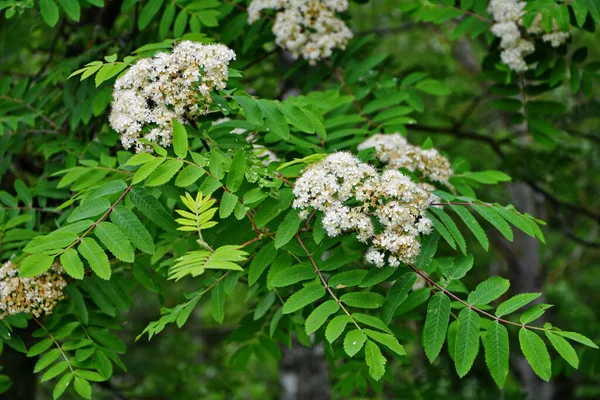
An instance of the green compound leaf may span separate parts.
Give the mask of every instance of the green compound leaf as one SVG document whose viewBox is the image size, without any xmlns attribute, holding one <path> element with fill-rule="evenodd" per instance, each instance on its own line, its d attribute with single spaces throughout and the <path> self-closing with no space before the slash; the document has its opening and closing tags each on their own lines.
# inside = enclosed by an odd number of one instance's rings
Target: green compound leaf
<svg viewBox="0 0 600 400">
<path fill-rule="evenodd" d="M 283 314 L 288 314 L 297 311 L 321 298 L 325 295 L 325 287 L 319 284 L 311 284 L 301 289 L 288 298 L 283 307 Z"/>
<path fill-rule="evenodd" d="M 386 358 L 382 354 L 380 349 L 373 341 L 367 340 L 365 347 L 365 359 L 366 363 L 369 368 L 369 373 L 371 377 L 377 381 L 381 379 L 385 372 Z"/>
<path fill-rule="evenodd" d="M 305 331 L 307 335 L 309 335 L 314 332 L 318 330 L 326 321 L 330 316 L 337 312 L 340 308 L 338 304 L 333 300 L 328 300 L 317 307 L 308 317 L 305 322 Z"/>
<path fill-rule="evenodd" d="M 508 333 L 505 327 L 497 321 L 489 323 L 487 332 L 483 338 L 483 343 L 484 347 L 486 364 L 493 379 L 500 388 L 503 388 L 509 369 L 509 342 Z"/>
<path fill-rule="evenodd" d="M 549 381 L 552 375 L 551 366 L 551 362 L 549 354 L 545 344 L 541 338 L 535 333 L 525 328 L 521 328 L 519 332 L 519 341 L 521 349 L 527 361 L 538 376 L 545 381 Z"/>
<path fill-rule="evenodd" d="M 348 356 L 352 357 L 361 350 L 367 339 L 366 335 L 358 329 L 354 329 L 346 334 L 343 344 L 344 350 L 348 355 Z"/>
<path fill-rule="evenodd" d="M 82 239 L 78 247 L 79 252 L 88 262 L 92 270 L 102 279 L 109 280 L 111 276 L 111 267 L 107 255 L 94 239 L 86 237 Z"/>
<path fill-rule="evenodd" d="M 426 355 L 430 362 L 433 363 L 439 354 L 445 341 L 450 315 L 450 299 L 443 292 L 439 292 L 430 299 L 428 306 L 426 319 L 423 331 L 423 343 Z"/>
<path fill-rule="evenodd" d="M 479 347 L 479 338 L 480 318 L 477 313 L 469 308 L 464 308 L 459 314 L 458 321 L 459 325 L 457 331 L 454 355 L 456 370 L 458 374 L 461 378 L 469 372 L 477 355 Z"/>
<path fill-rule="evenodd" d="M 126 236 L 123 233 L 115 224 L 108 222 L 101 222 L 95 228 L 94 233 L 98 238 L 115 257 L 121 261 L 130 263 L 134 261 L 134 250 Z"/>
</svg>

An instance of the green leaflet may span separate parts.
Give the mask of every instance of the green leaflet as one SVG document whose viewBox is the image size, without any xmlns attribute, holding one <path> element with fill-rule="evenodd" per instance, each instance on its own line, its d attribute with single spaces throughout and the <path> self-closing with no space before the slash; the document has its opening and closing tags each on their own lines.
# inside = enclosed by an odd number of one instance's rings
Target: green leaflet
<svg viewBox="0 0 600 400">
<path fill-rule="evenodd" d="M 436 214 L 450 233 L 458 246 L 462 253 L 466 255 L 466 243 L 462 234 L 455 223 L 450 216 L 441 209 L 432 206 L 429 210 Z"/>
<path fill-rule="evenodd" d="M 134 250 L 126 236 L 123 233 L 116 225 L 108 222 L 101 222 L 95 228 L 94 233 L 98 238 L 115 257 L 121 261 L 130 263 L 134 261 Z"/>
<path fill-rule="evenodd" d="M 346 327 L 351 321 L 350 317 L 347 315 L 339 315 L 332 319 L 328 325 L 325 332 L 325 336 L 328 342 L 332 343 L 342 334 Z"/>
<path fill-rule="evenodd" d="M 51 338 L 46 338 L 32 346 L 30 348 L 27 353 L 27 357 L 33 357 L 43 353 L 50 348 L 53 344 L 53 342 Z"/>
<path fill-rule="evenodd" d="M 470 305 L 486 305 L 504 294 L 510 288 L 510 282 L 506 279 L 496 276 L 488 279 L 478 285 L 474 291 L 470 293 L 467 300 Z"/>
<path fill-rule="evenodd" d="M 109 280 L 111 276 L 111 267 L 107 255 L 97 243 L 94 239 L 87 237 L 82 239 L 78 247 L 79 252 L 88 262 L 92 270 L 102 279 Z"/>
<path fill-rule="evenodd" d="M 309 335 L 314 332 L 318 330 L 326 321 L 329 317 L 338 311 L 340 307 L 334 300 L 328 300 L 323 303 L 316 308 L 310 313 L 305 322 L 305 331 L 307 335 Z"/>
<path fill-rule="evenodd" d="M 272 132 L 279 137 L 284 140 L 288 140 L 290 136 L 289 128 L 286 120 L 284 116 L 279 109 L 273 102 L 263 99 L 258 100 L 258 104 L 260 108 L 265 119 L 267 128 Z"/>
<path fill-rule="evenodd" d="M 34 367 L 34 373 L 37 373 L 45 369 L 57 359 L 60 357 L 61 353 L 60 349 L 54 348 L 47 352 L 41 357 L 37 361 Z"/>
<path fill-rule="evenodd" d="M 469 372 L 477 355 L 479 347 L 479 336 L 480 318 L 476 312 L 468 308 L 464 308 L 459 314 L 458 321 L 459 325 L 457 331 L 454 355 L 456 370 L 458 374 L 461 378 Z"/>
<path fill-rule="evenodd" d="M 345 337 L 343 344 L 344 350 L 348 355 L 348 356 L 352 357 L 361 350 L 367 339 L 366 335 L 358 329 L 355 329 L 348 332 Z"/>
<path fill-rule="evenodd" d="M 421 250 L 418 255 L 416 259 L 414 264 L 417 268 L 422 269 L 428 266 L 431 262 L 431 261 L 437 250 L 439 238 L 440 238 L 439 234 L 434 232 L 426 236 L 421 239 Z"/>
<path fill-rule="evenodd" d="M 519 341 L 521 349 L 527 361 L 530 365 L 535 373 L 542 379 L 546 381 L 550 380 L 552 374 L 550 357 L 545 344 L 541 338 L 535 333 L 525 328 L 521 328 L 519 332 Z"/>
<path fill-rule="evenodd" d="M 184 126 L 177 120 L 173 120 L 173 139 L 172 141 L 173 145 L 173 149 L 176 155 L 180 158 L 184 159 L 187 155 L 188 147 L 188 143 L 187 132 Z"/>
<path fill-rule="evenodd" d="M 367 270 L 361 269 L 354 269 L 346 271 L 334 275 L 328 280 L 328 284 L 330 287 L 337 288 L 351 287 L 360 285 L 367 274 Z M 379 271 L 375 270 L 377 272 Z"/>
<path fill-rule="evenodd" d="M 561 356 L 564 359 L 572 366 L 577 369 L 579 365 L 579 359 L 577 354 L 573 347 L 564 338 L 549 331 L 545 331 L 546 336 L 553 346 Z"/>
<path fill-rule="evenodd" d="M 443 272 L 448 279 L 455 280 L 463 278 L 466 274 L 473 267 L 474 259 L 472 253 L 467 255 L 454 258 L 453 262 L 449 266 L 444 267 Z"/>
<path fill-rule="evenodd" d="M 240 187 L 243 181 L 246 167 L 246 158 L 244 150 L 241 148 L 236 151 L 227 176 L 226 187 L 232 192 L 236 192 Z"/>
<path fill-rule="evenodd" d="M 383 303 L 385 299 L 383 296 L 377 293 L 369 292 L 354 292 L 345 294 L 340 297 L 340 301 L 351 307 L 366 308 L 376 308 L 380 307 Z"/>
<path fill-rule="evenodd" d="M 282 287 L 289 286 L 296 283 L 306 280 L 315 278 L 316 274 L 314 269 L 312 266 L 305 264 L 299 264 L 283 270 L 278 272 L 271 280 L 271 287 Z"/>
<path fill-rule="evenodd" d="M 43 18 L 47 25 L 54 27 L 58 21 L 59 17 L 59 10 L 57 4 L 52 0 L 40 0 L 40 11 Z"/>
<path fill-rule="evenodd" d="M 277 251 L 274 246 L 275 245 L 271 242 L 260 249 L 250 264 L 248 272 L 248 285 L 253 286 L 260 277 L 264 271 L 275 259 L 277 255 Z"/>
<path fill-rule="evenodd" d="M 253 320 L 257 320 L 263 317 L 267 313 L 274 303 L 276 299 L 276 295 L 274 291 L 270 291 L 265 297 L 263 297 L 257 305 L 254 311 Z"/>
<path fill-rule="evenodd" d="M 509 314 L 515 311 L 533 301 L 540 297 L 542 293 L 522 293 L 516 295 L 500 304 L 497 308 L 495 314 L 498 318 Z"/>
<path fill-rule="evenodd" d="M 64 392 L 68 387 L 73 379 L 73 375 L 69 373 L 64 375 L 63 376 L 58 382 L 55 386 L 53 390 L 53 399 L 55 400 L 59 398 Z"/>
<path fill-rule="evenodd" d="M 174 184 L 179 187 L 185 187 L 189 186 L 193 184 L 205 174 L 205 170 L 194 165 L 188 165 L 179 173 Z"/>
<path fill-rule="evenodd" d="M 297 311 L 321 298 L 325 295 L 325 287 L 319 284 L 313 284 L 306 286 L 295 293 L 287 299 L 283 306 L 283 314 L 288 314 Z"/>
<path fill-rule="evenodd" d="M 170 181 L 175 174 L 180 170 L 183 165 L 183 161 L 179 160 L 168 160 L 161 165 L 147 178 L 146 182 L 146 186 L 150 186 L 150 187 L 162 185 Z"/>
<path fill-rule="evenodd" d="M 133 177 L 132 184 L 136 184 L 141 182 L 147 178 L 151 174 L 161 165 L 166 161 L 166 157 L 157 157 L 152 160 L 143 164 L 136 172 Z"/>
<path fill-rule="evenodd" d="M 370 329 L 363 329 L 364 333 L 369 337 L 374 340 L 384 345 L 397 354 L 401 356 L 405 356 L 406 352 L 402 345 L 398 341 L 393 335 L 386 333 L 377 332 Z"/>
<path fill-rule="evenodd" d="M 471 206 L 486 220 L 491 224 L 508 240 L 512 242 L 514 237 L 512 230 L 508 224 L 493 208 L 482 205 L 474 204 Z"/>
<path fill-rule="evenodd" d="M 88 218 L 97 216 L 105 212 L 109 209 L 111 205 L 108 199 L 102 198 L 97 199 L 86 202 L 75 208 L 67 220 L 69 222 L 73 222 Z"/>
<path fill-rule="evenodd" d="M 258 103 L 253 97 L 247 96 L 236 95 L 231 98 L 240 105 L 244 111 L 247 120 L 251 123 L 259 126 L 263 125 L 263 115 L 260 108 Z"/>
<path fill-rule="evenodd" d="M 59 231 L 55 231 L 47 235 L 36 237 L 27 244 L 23 250 L 24 252 L 34 254 L 50 250 L 61 249 L 73 243 L 78 239 L 78 235 L 72 232 Z"/>
<path fill-rule="evenodd" d="M 592 348 L 598 349 L 598 346 L 591 340 L 585 336 L 581 334 L 575 332 L 561 331 L 555 331 L 554 333 L 572 340 L 585 345 Z"/>
<path fill-rule="evenodd" d="M 223 190 L 223 193 L 219 207 L 219 218 L 224 219 L 230 216 L 238 202 L 238 197 L 234 194 Z"/>
<path fill-rule="evenodd" d="M 301 131 L 307 133 L 315 133 L 315 128 L 312 122 L 303 111 L 302 109 L 295 105 L 287 103 L 278 103 L 277 104 L 280 110 L 292 125 L 297 128 Z"/>
<path fill-rule="evenodd" d="M 138 187 L 133 187 L 129 196 L 133 204 L 147 217 L 158 226 L 167 231 L 172 232 L 176 231 L 177 227 L 173 219 L 158 200 L 154 197 L 149 195 L 144 188 Z"/>
<path fill-rule="evenodd" d="M 369 373 L 371 377 L 377 381 L 381 379 L 385 373 L 385 369 L 386 359 L 382 354 L 380 349 L 373 341 L 367 340 L 365 347 L 365 361 L 369 369 Z"/>
<path fill-rule="evenodd" d="M 88 381 L 84 379 L 79 377 L 75 377 L 74 384 L 75 391 L 81 396 L 86 399 L 91 399 L 91 397 L 92 391 L 91 386 Z"/>
<path fill-rule="evenodd" d="M 46 254 L 35 254 L 27 257 L 20 263 L 19 268 L 19 276 L 24 278 L 28 277 L 32 277 L 43 273 L 48 270 L 51 266 L 54 260 L 54 256 L 50 256 Z"/>
<path fill-rule="evenodd" d="M 549 304 L 535 304 L 521 314 L 520 319 L 521 324 L 527 324 L 537 319 L 544 314 L 545 310 L 553 306 Z"/>
<path fill-rule="evenodd" d="M 445 341 L 450 315 L 450 299 L 443 292 L 439 292 L 431 298 L 428 305 L 426 319 L 423 331 L 423 343 L 426 355 L 430 362 L 433 363 L 439 354 Z"/>
<path fill-rule="evenodd" d="M 87 200 L 91 200 L 95 199 L 119 192 L 123 192 L 127 188 L 127 184 L 122 180 L 114 180 L 106 183 L 90 191 L 85 198 L 87 202 Z"/>
<path fill-rule="evenodd" d="M 392 332 L 385 323 L 378 318 L 374 316 L 360 313 L 353 313 L 352 316 L 355 320 L 362 324 L 370 326 L 381 330 L 387 333 L 392 334 Z"/>
<path fill-rule="evenodd" d="M 111 221 L 120 229 L 136 248 L 147 254 L 153 254 L 155 250 L 155 246 L 151 235 L 133 212 L 125 206 L 118 205 L 113 210 L 110 216 Z"/>
<path fill-rule="evenodd" d="M 443 223 L 438 220 L 434 215 L 429 212 L 427 212 L 427 213 L 429 217 L 432 221 L 434 229 L 440 234 L 452 249 L 456 249 L 456 245 L 455 241 L 453 237 Z"/>
<path fill-rule="evenodd" d="M 220 324 L 222 324 L 224 319 L 225 313 L 225 306 L 224 308 L 225 300 L 225 295 L 223 286 L 223 282 L 221 279 L 215 286 L 211 291 L 211 305 L 213 318 Z"/>
<path fill-rule="evenodd" d="M 302 221 L 299 217 L 296 210 L 292 209 L 287 213 L 285 218 L 280 224 L 277 229 L 276 237 L 274 242 L 277 249 L 283 246 L 289 242 L 294 236 L 298 230 Z"/>
<path fill-rule="evenodd" d="M 498 321 L 493 321 L 488 326 L 487 332 L 483 338 L 483 342 L 485 353 L 485 358 L 486 364 L 491 375 L 494 380 L 499 387 L 503 388 L 509 369 L 509 342 L 508 333 L 505 327 Z"/>
<path fill-rule="evenodd" d="M 487 251 L 489 248 L 489 241 L 485 232 L 475 217 L 467 210 L 465 206 L 455 205 L 451 205 L 452 210 L 458 215 L 467 227 L 474 235 L 477 239 L 483 248 Z"/>
<path fill-rule="evenodd" d="M 279 199 L 269 198 L 262 203 L 254 218 L 256 224 L 258 228 L 265 226 L 270 221 L 279 215 L 280 213 L 289 208 L 294 196 L 291 189 L 282 189 L 279 194 Z"/>
<path fill-rule="evenodd" d="M 396 310 L 401 303 L 405 301 L 408 296 L 408 292 L 412 287 L 417 278 L 416 274 L 412 272 L 409 272 L 402 275 L 393 285 L 390 289 L 382 308 L 382 319 L 387 325 L 391 322 Z"/>
<path fill-rule="evenodd" d="M 60 262 L 64 270 L 72 277 L 76 279 L 83 279 L 84 275 L 84 267 L 78 253 L 75 249 L 71 248 L 65 251 L 60 257 Z"/>
</svg>

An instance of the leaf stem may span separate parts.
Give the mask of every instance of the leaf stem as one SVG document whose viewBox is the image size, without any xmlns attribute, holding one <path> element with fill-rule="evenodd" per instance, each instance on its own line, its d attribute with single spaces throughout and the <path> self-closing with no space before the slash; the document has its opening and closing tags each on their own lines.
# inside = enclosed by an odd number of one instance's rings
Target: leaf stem
<svg viewBox="0 0 600 400">
<path fill-rule="evenodd" d="M 359 331 L 364 334 L 362 329 L 351 314 L 345 307 L 339 299 L 335 294 L 323 276 L 320 270 L 311 254 L 306 247 L 304 243 L 301 239 L 298 233 L 296 233 L 295 236 L 297 240 L 306 254 L 320 279 L 326 289 L 339 306 L 344 312 L 348 316 Z"/>
</svg>

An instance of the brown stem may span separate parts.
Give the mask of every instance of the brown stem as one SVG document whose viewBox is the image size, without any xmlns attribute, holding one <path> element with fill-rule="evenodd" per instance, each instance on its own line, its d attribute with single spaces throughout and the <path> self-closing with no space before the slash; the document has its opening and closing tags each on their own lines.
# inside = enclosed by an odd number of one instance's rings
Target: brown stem
<svg viewBox="0 0 600 400">
<path fill-rule="evenodd" d="M 298 233 L 296 233 L 295 236 L 297 240 L 306 254 L 320 279 L 323 284 L 331 296 L 348 317 L 349 317 L 358 330 L 364 333 L 362 329 L 358 324 L 354 318 L 346 308 L 335 294 L 331 288 L 327 283 L 310 252 L 309 252 L 304 243 L 301 239 Z"/>
</svg>

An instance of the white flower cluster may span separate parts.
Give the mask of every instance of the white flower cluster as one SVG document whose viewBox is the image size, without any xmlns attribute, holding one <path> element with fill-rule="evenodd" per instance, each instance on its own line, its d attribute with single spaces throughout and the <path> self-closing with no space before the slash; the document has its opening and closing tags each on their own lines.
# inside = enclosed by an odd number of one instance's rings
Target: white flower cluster
<svg viewBox="0 0 600 400">
<path fill-rule="evenodd" d="M 523 38 L 521 31 L 523 27 L 522 18 L 526 13 L 524 10 L 527 2 L 516 0 L 491 0 L 488 9 L 492 15 L 495 22 L 492 26 L 491 31 L 493 34 L 501 39 L 500 47 L 502 48 L 501 56 L 502 62 L 509 66 L 513 70 L 519 72 L 528 70 L 524 57 L 532 53 L 535 49 L 534 43 L 530 40 Z M 554 20 L 553 23 L 553 33 L 545 33 L 542 24 L 542 15 L 538 14 L 535 18 L 531 27 L 527 29 L 527 33 L 534 35 L 543 34 L 541 39 L 545 42 L 550 42 L 553 47 L 557 47 L 564 43 L 571 35 L 567 32 L 561 32 Z"/>
<path fill-rule="evenodd" d="M 295 182 L 293 207 L 301 210 L 300 215 L 304 219 L 310 210 L 318 210 L 324 213 L 322 223 L 328 236 L 334 237 L 348 231 L 356 231 L 359 240 L 372 246 L 365 254 L 366 261 L 379 267 L 385 266 L 386 261 L 390 266 L 397 267 L 401 262 L 408 263 L 413 262 L 420 250 L 419 234 L 431 233 L 432 221 L 424 214 L 432 200 L 432 195 L 397 170 L 389 169 L 380 174 L 375 168 L 361 161 L 350 153 L 336 152 L 322 160 L 307 167 Z M 382 229 L 376 229 L 374 222 L 376 218 Z"/>
<path fill-rule="evenodd" d="M 22 278 L 18 276 L 18 270 L 16 265 L 9 261 L 0 266 L 0 320 L 10 315 L 18 314 L 23 312 L 38 317 L 44 314 L 50 314 L 58 302 L 64 298 L 63 289 L 67 284 L 66 280 L 61 276 L 62 268 L 59 264 L 55 264 L 46 272 L 38 276 L 27 278 Z"/>
<path fill-rule="evenodd" d="M 284 49 L 291 52 L 295 59 L 301 56 L 314 66 L 319 59 L 330 57 L 334 48 L 344 49 L 353 35 L 344 22 L 336 16 L 336 12 L 342 12 L 348 10 L 348 0 L 253 0 L 248 9 L 250 25 L 259 19 L 261 11 L 265 9 L 272 9 L 281 10 L 276 13 L 273 29 L 277 44 Z"/>
<path fill-rule="evenodd" d="M 417 146 L 412 145 L 399 133 L 391 134 L 378 134 L 374 135 L 357 146 L 359 151 L 371 148 L 375 148 L 375 157 L 392 169 L 405 168 L 411 172 L 418 171 L 425 177 L 432 181 L 436 181 L 444 184 L 449 185 L 448 179 L 452 176 L 453 172 L 449 161 L 434 148 L 424 150 Z"/>
<path fill-rule="evenodd" d="M 117 79 L 114 87 L 112 109 L 109 119 L 112 128 L 120 133 L 123 146 L 127 149 L 134 145 L 137 152 L 150 151 L 151 147 L 139 141 L 140 137 L 167 147 L 172 142 L 172 121 L 176 120 L 183 123 L 186 117 L 195 117 L 206 113 L 212 100 L 210 95 L 213 90 L 225 88 L 228 75 L 228 63 L 236 57 L 234 51 L 221 44 L 202 44 L 190 41 L 183 41 L 176 45 L 171 53 L 160 52 L 151 58 L 145 58 L 138 61 L 122 76 Z"/>
</svg>

